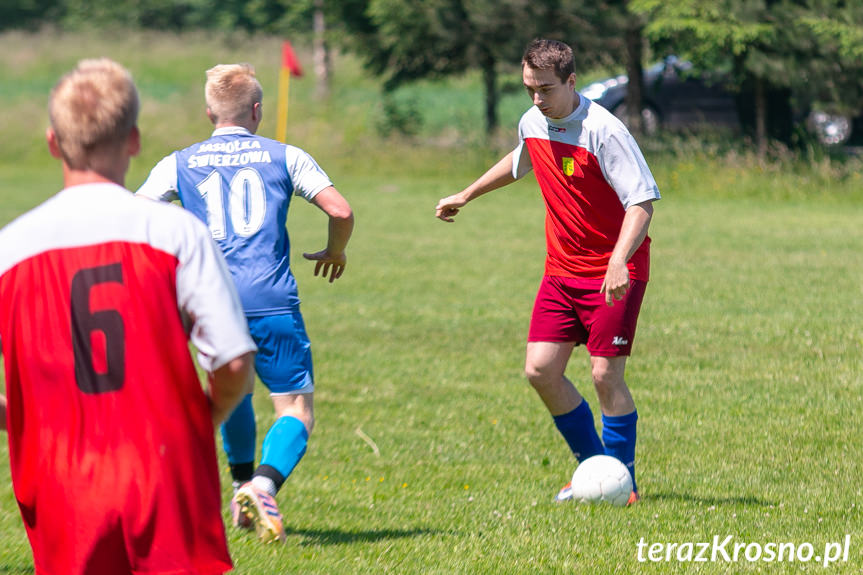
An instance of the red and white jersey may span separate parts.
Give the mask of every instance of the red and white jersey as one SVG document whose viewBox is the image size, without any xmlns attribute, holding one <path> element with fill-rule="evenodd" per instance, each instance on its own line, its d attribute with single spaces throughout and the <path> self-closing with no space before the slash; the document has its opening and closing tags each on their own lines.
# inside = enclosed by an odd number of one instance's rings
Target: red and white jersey
<svg viewBox="0 0 863 575">
<path fill-rule="evenodd" d="M 129 546 L 152 545 L 144 555 L 161 558 L 160 543 L 180 548 L 200 562 L 201 572 L 220 572 L 230 566 L 220 514 L 220 489 L 211 411 L 188 347 L 189 337 L 198 349 L 204 369 L 213 370 L 254 348 L 227 266 L 204 225 L 180 207 L 137 199 L 128 191 L 111 183 L 69 187 L 0 230 L 0 334 L 5 366 L 11 470 L 15 492 L 33 548 L 37 573 L 69 573 L 107 532 L 123 533 Z M 175 505 L 195 521 L 195 538 L 162 511 Z M 145 561 L 135 567 L 142 572 L 165 568 Z"/>
<path fill-rule="evenodd" d="M 535 105 L 523 115 L 519 124 L 519 143 L 513 155 L 513 177 L 520 178 L 533 168 L 546 204 L 546 232 L 547 246 L 546 275 L 581 278 L 603 278 L 612 252 L 617 241 L 626 209 L 641 202 L 660 199 L 659 190 L 638 146 L 623 124 L 608 111 L 580 95 L 580 103 L 571 115 L 561 119 L 546 118 Z M 647 281 L 649 274 L 649 250 L 650 238 L 646 238 L 628 263 L 631 278 Z"/>
</svg>

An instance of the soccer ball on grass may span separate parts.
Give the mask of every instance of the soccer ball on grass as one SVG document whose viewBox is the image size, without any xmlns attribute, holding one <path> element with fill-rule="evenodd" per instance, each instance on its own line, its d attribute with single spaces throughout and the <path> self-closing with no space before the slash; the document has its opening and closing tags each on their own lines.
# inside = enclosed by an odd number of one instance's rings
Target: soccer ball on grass
<svg viewBox="0 0 863 575">
<path fill-rule="evenodd" d="M 632 479 L 626 466 L 619 460 L 613 457 L 605 455 L 596 455 L 585 460 L 580 463 L 573 474 L 571 484 L 573 500 L 588 503 L 609 503 L 615 506 L 625 506 L 632 491 Z"/>
</svg>

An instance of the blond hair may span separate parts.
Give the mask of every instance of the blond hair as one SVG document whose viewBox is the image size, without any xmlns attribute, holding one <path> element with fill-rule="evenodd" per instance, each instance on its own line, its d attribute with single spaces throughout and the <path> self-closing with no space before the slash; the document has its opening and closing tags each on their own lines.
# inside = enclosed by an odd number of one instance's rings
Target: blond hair
<svg viewBox="0 0 863 575">
<path fill-rule="evenodd" d="M 139 97 L 132 77 L 127 69 L 109 58 L 81 60 L 75 69 L 63 76 L 52 90 L 49 105 L 49 117 L 63 160 L 73 169 L 90 169 L 97 156 L 103 152 L 123 145 L 137 122 L 139 107 Z"/>
<path fill-rule="evenodd" d="M 205 100 L 215 123 L 227 123 L 243 121 L 254 105 L 262 101 L 263 91 L 261 86 L 255 75 L 255 68 L 247 63 L 240 64 L 218 65 L 206 71 L 207 81 L 205 87 Z"/>
</svg>

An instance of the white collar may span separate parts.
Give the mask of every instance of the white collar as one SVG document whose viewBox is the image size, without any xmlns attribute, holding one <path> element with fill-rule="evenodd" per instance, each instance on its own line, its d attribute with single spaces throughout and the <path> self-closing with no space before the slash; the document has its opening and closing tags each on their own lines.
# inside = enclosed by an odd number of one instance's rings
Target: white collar
<svg viewBox="0 0 863 575">
<path fill-rule="evenodd" d="M 213 131 L 212 136 L 228 135 L 239 134 L 243 134 L 252 135 L 250 131 L 244 127 L 238 126 L 227 126 L 225 127 L 218 128 Z"/>
</svg>

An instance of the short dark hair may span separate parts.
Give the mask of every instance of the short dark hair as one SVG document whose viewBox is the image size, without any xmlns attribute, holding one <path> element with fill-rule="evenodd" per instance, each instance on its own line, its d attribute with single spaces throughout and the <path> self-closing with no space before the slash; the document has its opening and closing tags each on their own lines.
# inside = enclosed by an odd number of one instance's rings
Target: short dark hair
<svg viewBox="0 0 863 575">
<path fill-rule="evenodd" d="M 536 38 L 529 43 L 522 58 L 522 66 L 540 70 L 552 70 L 562 82 L 566 82 L 570 75 L 576 73 L 572 48 L 565 43 L 555 40 Z"/>
</svg>

